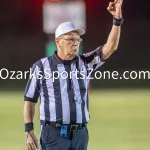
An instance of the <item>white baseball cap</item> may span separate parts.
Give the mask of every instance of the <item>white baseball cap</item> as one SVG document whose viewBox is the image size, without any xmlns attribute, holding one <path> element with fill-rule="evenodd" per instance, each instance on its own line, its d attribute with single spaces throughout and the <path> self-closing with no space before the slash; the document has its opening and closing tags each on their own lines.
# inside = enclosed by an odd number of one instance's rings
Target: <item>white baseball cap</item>
<svg viewBox="0 0 150 150">
<path fill-rule="evenodd" d="M 76 28 L 74 24 L 71 22 L 66 22 L 61 24 L 57 27 L 57 28 L 55 32 L 55 38 L 57 38 L 62 35 L 72 31 L 76 31 L 79 35 L 81 35 L 85 34 L 85 30 L 80 28 Z"/>
</svg>

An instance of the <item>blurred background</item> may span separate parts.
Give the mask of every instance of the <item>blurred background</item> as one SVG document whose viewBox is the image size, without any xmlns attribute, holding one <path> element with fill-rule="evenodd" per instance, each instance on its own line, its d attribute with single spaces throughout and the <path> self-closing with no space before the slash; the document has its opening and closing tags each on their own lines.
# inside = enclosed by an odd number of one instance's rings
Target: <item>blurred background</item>
<svg viewBox="0 0 150 150">
<path fill-rule="evenodd" d="M 54 41 L 54 31 L 59 23 L 66 21 L 73 21 L 78 27 L 86 28 L 86 33 L 83 37 L 83 42 L 80 47 L 79 53 L 88 52 L 95 49 L 106 42 L 112 26 L 112 17 L 107 10 L 109 0 L 44 0 L 15 0 L 11 1 L 0 1 L 0 69 L 6 68 L 10 71 L 28 71 L 32 64 L 41 58 L 52 55 L 56 48 Z M 89 150 L 97 150 L 101 149 L 106 150 L 150 150 L 150 81 L 147 76 L 147 79 L 113 80 L 102 79 L 100 80 L 91 80 L 90 107 L 91 120 L 89 124 L 89 133 L 90 135 Z M 123 9 L 124 24 L 122 25 L 121 36 L 118 50 L 112 55 L 102 67 L 97 70 L 103 71 L 117 71 L 121 73 L 127 70 L 132 71 L 150 71 L 150 2 L 147 0 L 143 1 L 137 0 L 128 1 L 124 0 Z M 4 79 L 0 78 L 0 149 L 5 150 L 25 150 L 24 128 L 23 117 L 23 94 L 27 79 L 24 78 L 17 80 Z M 39 105 L 37 105 L 35 120 L 35 131 L 38 138 L 39 136 L 39 113 L 38 109 Z M 1 75 L 5 76 L 7 72 L 3 71 Z"/>
</svg>

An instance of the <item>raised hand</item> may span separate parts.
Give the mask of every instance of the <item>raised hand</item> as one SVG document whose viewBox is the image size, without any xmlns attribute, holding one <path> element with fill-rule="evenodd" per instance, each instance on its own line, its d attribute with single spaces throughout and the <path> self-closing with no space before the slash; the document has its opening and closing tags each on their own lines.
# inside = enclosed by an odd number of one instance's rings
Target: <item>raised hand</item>
<svg viewBox="0 0 150 150">
<path fill-rule="evenodd" d="M 107 8 L 107 9 L 114 17 L 119 19 L 122 18 L 122 8 L 123 0 L 114 0 L 114 2 L 110 2 L 108 7 Z"/>
</svg>

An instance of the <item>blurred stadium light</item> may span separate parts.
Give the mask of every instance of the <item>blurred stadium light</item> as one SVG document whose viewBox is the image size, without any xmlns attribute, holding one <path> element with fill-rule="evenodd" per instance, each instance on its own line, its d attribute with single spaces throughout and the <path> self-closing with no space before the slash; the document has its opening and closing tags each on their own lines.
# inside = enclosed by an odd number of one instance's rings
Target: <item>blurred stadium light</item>
<svg viewBox="0 0 150 150">
<path fill-rule="evenodd" d="M 53 1 L 49 1 L 45 0 L 43 4 L 43 29 L 46 34 L 54 34 L 56 28 L 59 24 L 63 22 L 70 21 L 74 22 L 75 25 L 81 28 L 86 28 L 86 13 L 85 2 L 83 1 L 60 1 L 59 4 L 57 0 L 57 3 L 52 0 Z"/>
<path fill-rule="evenodd" d="M 77 1 L 69 0 L 45 0 L 43 4 L 43 32 L 47 34 L 49 38 L 47 43 L 46 44 L 46 56 L 51 56 L 56 49 L 56 47 L 54 39 L 54 34 L 56 29 L 58 25 L 64 22 L 73 22 L 77 27 L 86 29 L 86 6 L 84 1 L 83 0 Z M 83 45 L 81 45 L 79 50 L 79 54 L 81 54 L 83 50 Z"/>
</svg>

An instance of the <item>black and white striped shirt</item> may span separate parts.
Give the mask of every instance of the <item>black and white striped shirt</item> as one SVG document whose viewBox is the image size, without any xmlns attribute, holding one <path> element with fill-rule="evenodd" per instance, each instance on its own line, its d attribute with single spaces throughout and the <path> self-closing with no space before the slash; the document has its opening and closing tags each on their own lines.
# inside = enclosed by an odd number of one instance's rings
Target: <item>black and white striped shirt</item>
<svg viewBox="0 0 150 150">
<path fill-rule="evenodd" d="M 34 64 L 32 68 L 32 72 L 36 76 L 32 76 L 32 78 L 29 78 L 25 91 L 24 98 L 25 101 L 30 101 L 36 104 L 40 96 L 40 118 L 41 122 L 43 121 L 58 122 L 56 121 L 62 122 L 67 124 L 76 123 L 84 123 L 89 121 L 88 100 L 88 91 L 89 79 L 87 78 L 91 69 L 95 70 L 99 67 L 105 62 L 101 58 L 101 51 L 102 47 L 100 46 L 94 51 L 77 56 L 71 61 L 62 60 L 58 57 L 56 51 L 52 56 L 41 59 Z M 58 79 L 58 73 L 60 73 L 60 77 Z M 72 73 L 70 76 L 70 71 Z M 66 72 L 68 74 L 68 78 L 67 76 Z M 80 73 L 82 70 L 82 74 Z M 54 72 L 54 77 L 53 75 Z"/>
</svg>

